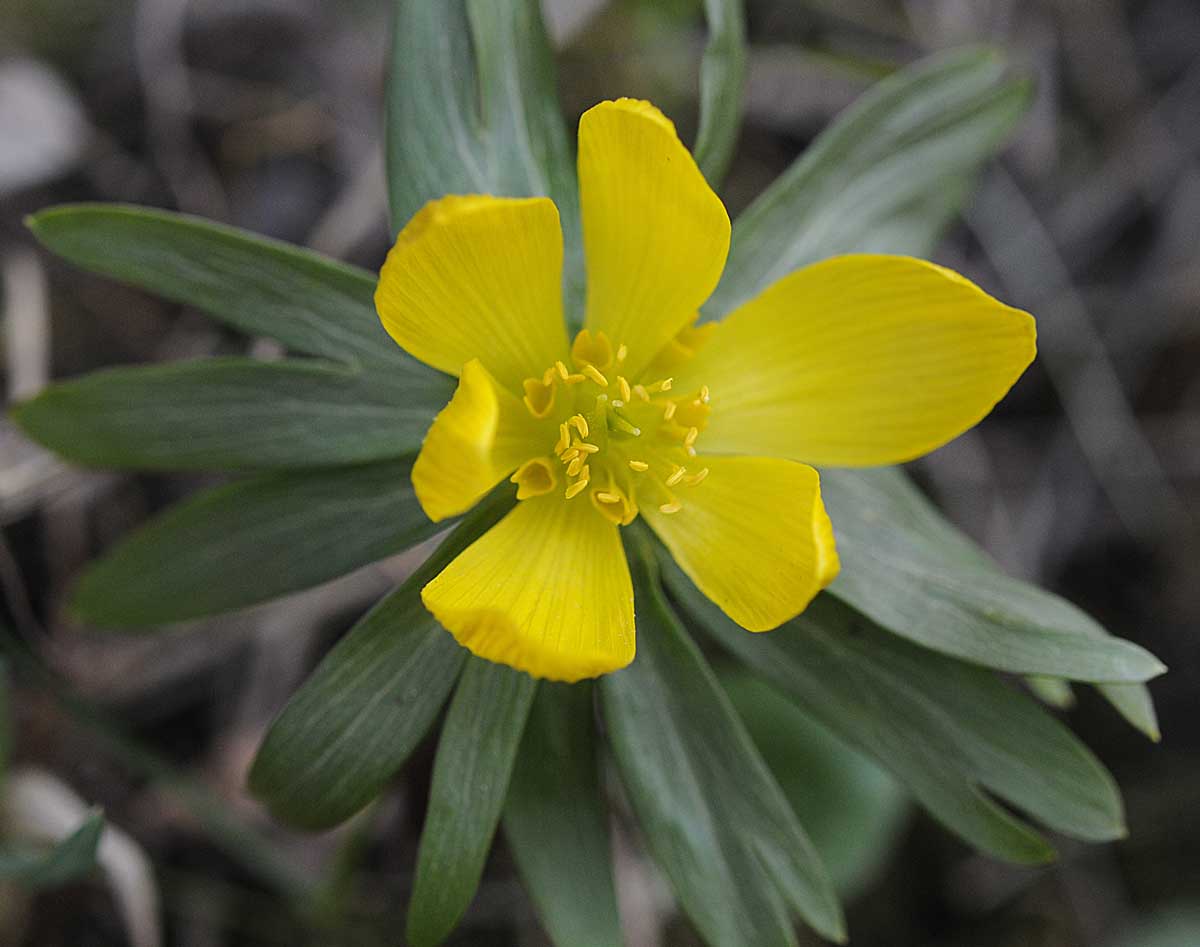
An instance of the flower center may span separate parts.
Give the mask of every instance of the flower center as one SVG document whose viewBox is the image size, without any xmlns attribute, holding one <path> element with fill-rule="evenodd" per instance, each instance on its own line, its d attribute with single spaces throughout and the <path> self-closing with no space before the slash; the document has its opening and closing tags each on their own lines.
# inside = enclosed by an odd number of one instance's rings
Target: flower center
<svg viewBox="0 0 1200 947">
<path fill-rule="evenodd" d="M 708 387 L 681 396 L 669 377 L 628 379 L 623 371 L 629 352 L 624 344 L 614 347 L 605 335 L 582 330 L 572 344 L 571 367 L 559 360 L 539 377 L 524 380 L 524 404 L 534 418 L 558 420 L 558 436 L 549 454 L 526 461 L 511 478 L 518 486 L 518 500 L 561 490 L 569 502 L 586 493 L 595 509 L 615 524 L 628 525 L 638 514 L 639 504 L 654 503 L 662 514 L 673 514 L 684 508 L 683 490 L 700 485 L 709 473 L 695 461 L 696 444 L 711 411 Z"/>
</svg>

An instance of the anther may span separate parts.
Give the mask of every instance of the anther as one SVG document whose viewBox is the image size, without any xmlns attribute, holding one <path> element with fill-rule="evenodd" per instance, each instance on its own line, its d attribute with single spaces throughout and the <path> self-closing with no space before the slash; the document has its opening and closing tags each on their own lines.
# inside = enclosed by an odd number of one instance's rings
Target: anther
<svg viewBox="0 0 1200 947">
<path fill-rule="evenodd" d="M 649 464 L 643 461 L 635 460 L 628 460 L 628 466 L 636 472 L 644 472 L 649 469 Z"/>
<path fill-rule="evenodd" d="M 676 500 L 659 506 L 659 511 L 664 514 L 672 514 L 677 512 L 682 509 L 682 504 Z"/>
<path fill-rule="evenodd" d="M 621 498 L 620 495 L 602 491 L 598 491 L 596 494 L 596 498 L 602 502 L 611 503 L 615 503 L 620 502 Z"/>
<path fill-rule="evenodd" d="M 574 443 L 572 446 L 578 450 L 586 454 L 591 454 L 598 453 L 600 450 L 599 446 L 586 442 L 580 441 Z"/>
<path fill-rule="evenodd" d="M 566 499 L 572 499 L 588 487 L 588 480 L 580 480 L 568 486 L 565 492 Z"/>
<path fill-rule="evenodd" d="M 580 473 L 585 463 L 583 455 L 576 454 L 570 461 L 567 468 L 567 476 L 574 476 Z"/>
<path fill-rule="evenodd" d="M 555 368 L 563 380 L 563 381 L 567 381 L 571 374 L 564 363 L 560 360 L 555 362 Z"/>
<path fill-rule="evenodd" d="M 589 363 L 584 365 L 581 370 L 584 375 L 602 387 L 607 388 L 609 383 L 606 377 L 593 365 Z"/>
<path fill-rule="evenodd" d="M 669 401 L 663 415 L 664 420 L 670 421 L 675 415 L 677 408 L 676 402 Z"/>
<path fill-rule="evenodd" d="M 690 427 L 684 439 L 684 445 L 688 448 L 692 448 L 698 438 L 699 430 L 697 427 Z"/>
<path fill-rule="evenodd" d="M 706 404 L 710 402 L 710 391 L 708 385 L 702 385 L 699 394 L 699 400 Z"/>
<path fill-rule="evenodd" d="M 555 446 L 554 453 L 560 455 L 567 449 L 570 443 L 570 429 L 565 422 L 559 425 L 560 436 L 558 441 Z"/>
<path fill-rule="evenodd" d="M 649 393 L 643 385 L 638 384 L 633 386 L 633 391 L 641 401 L 647 402 L 650 400 Z"/>
<path fill-rule="evenodd" d="M 577 447 L 572 447 L 560 453 L 560 459 L 563 463 L 567 463 L 580 456 L 581 453 Z"/>
<path fill-rule="evenodd" d="M 668 487 L 677 485 L 686 475 L 687 471 L 686 467 L 680 466 L 675 469 L 670 476 L 666 479 L 665 483 Z"/>
<path fill-rule="evenodd" d="M 617 381 L 621 392 L 622 398 L 626 403 L 631 399 L 632 395 L 631 388 L 627 379 L 622 376 L 617 376 Z"/>
<path fill-rule="evenodd" d="M 709 468 L 703 468 L 695 474 L 688 476 L 685 480 L 686 485 L 691 486 L 696 486 L 703 482 L 708 476 L 710 471 Z"/>
<path fill-rule="evenodd" d="M 619 346 L 616 355 L 616 359 L 618 363 L 624 362 L 628 354 L 628 350 L 626 345 L 622 343 Z"/>
<path fill-rule="evenodd" d="M 570 418 L 570 423 L 573 424 L 583 438 L 587 438 L 589 433 L 589 428 L 586 419 L 580 414 L 576 414 Z"/>
</svg>

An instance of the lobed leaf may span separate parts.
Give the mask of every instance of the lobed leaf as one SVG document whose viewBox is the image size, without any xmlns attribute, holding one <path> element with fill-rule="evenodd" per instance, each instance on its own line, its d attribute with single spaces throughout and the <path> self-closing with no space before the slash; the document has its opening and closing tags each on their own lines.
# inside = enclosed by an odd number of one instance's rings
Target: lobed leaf
<svg viewBox="0 0 1200 947">
<path fill-rule="evenodd" d="M 1036 863 L 1053 858 L 1053 851 L 1030 827 L 997 805 L 987 794 L 994 794 L 1068 836 L 1095 841 L 1119 838 L 1125 833 L 1121 801 L 1111 777 L 1085 746 L 1029 698 L 1004 684 L 991 672 L 927 651 L 887 632 L 828 594 L 818 597 L 802 615 L 773 632 L 752 635 L 734 624 L 696 589 L 671 562 L 663 567 L 666 585 L 700 627 L 836 735 L 879 761 L 898 778 L 933 816 L 980 850 L 1017 863 Z"/>
<path fill-rule="evenodd" d="M 344 821 L 377 796 L 427 732 L 453 686 L 467 654 L 429 614 L 420 600 L 420 589 L 454 557 L 502 517 L 513 501 L 511 489 L 496 490 L 472 511 L 419 570 L 382 601 L 335 646 L 274 721 L 251 768 L 249 787 L 281 819 L 309 829 L 325 829 Z"/>
<path fill-rule="evenodd" d="M 826 938 L 843 940 L 844 923 L 835 891 L 813 847 L 694 642 L 684 632 L 663 598 L 650 551 L 637 547 L 633 552 L 639 652 L 632 666 L 600 679 L 600 694 L 610 740 L 623 781 L 654 858 L 670 880 L 682 906 L 705 940 L 714 946 L 795 944 L 789 913 L 793 909 Z M 633 537 L 632 544 L 642 547 L 647 541 Z"/>
<path fill-rule="evenodd" d="M 504 666 L 473 657 L 469 659 L 450 706 L 435 759 L 429 804 L 419 846 L 416 873 L 407 921 L 407 937 L 412 947 L 431 947 L 442 942 L 458 922 L 475 894 L 501 813 L 517 753 L 537 685 L 536 679 Z"/>
<path fill-rule="evenodd" d="M 963 182 L 998 149 L 1027 108 L 1031 90 L 1027 82 L 1006 78 L 1003 58 L 990 50 L 968 49 L 933 56 L 880 82 L 840 116 L 734 223 L 730 253 L 722 280 L 703 310 L 705 318 L 720 318 L 797 268 L 836 254 L 861 251 L 915 253 L 928 252 L 932 234 L 938 233 L 968 192 Z"/>
<path fill-rule="evenodd" d="M 453 380 L 439 374 L 414 385 L 402 375 L 384 382 L 327 364 L 296 360 L 262 362 L 233 356 L 195 361 L 104 370 L 52 386 L 12 410 L 12 417 L 32 438 L 73 461 L 90 466 L 164 470 L 258 470 L 271 468 L 336 466 L 390 458 L 416 452 L 434 414 L 451 398 Z"/>
<path fill-rule="evenodd" d="M 119 542 L 85 572 L 74 593 L 72 607 L 82 619 L 99 626 L 148 627 L 230 611 L 319 584 L 412 546 L 443 528 L 427 519 L 413 492 L 407 459 L 331 470 L 270 474 L 223 485 L 200 493 L 171 508 Z"/>
<path fill-rule="evenodd" d="M 242 332 L 274 338 L 293 351 L 350 364 L 371 365 L 385 370 L 393 378 L 406 378 L 413 389 L 438 380 L 438 374 L 405 354 L 384 332 L 374 309 L 375 275 L 292 245 L 187 215 L 127 205 L 81 204 L 50 208 L 28 218 L 27 224 L 44 246 L 78 266 L 196 308 Z"/>
<path fill-rule="evenodd" d="M 553 942 L 560 947 L 588 944 L 592 947 L 621 947 L 622 942 L 612 870 L 609 838 L 596 747 L 592 683 L 568 685 L 543 681 L 539 687 L 522 741 L 503 814 L 503 828 L 524 883 Z"/>
</svg>

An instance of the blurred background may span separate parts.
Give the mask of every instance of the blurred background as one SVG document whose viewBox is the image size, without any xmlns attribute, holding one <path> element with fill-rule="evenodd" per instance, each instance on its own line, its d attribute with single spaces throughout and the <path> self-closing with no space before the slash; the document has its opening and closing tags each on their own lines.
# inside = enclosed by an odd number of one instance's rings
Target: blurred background
<svg viewBox="0 0 1200 947">
<path fill-rule="evenodd" d="M 1044 870 L 1014 869 L 974 854 L 909 806 L 885 777 L 863 762 L 855 792 L 798 778 L 788 789 L 831 860 L 844 859 L 852 942 L 893 947 L 1195 947 L 1200 944 L 1200 504 L 1200 3 L 1190 0 L 747 0 L 750 58 L 745 129 L 723 196 L 734 216 L 872 81 L 930 51 L 977 41 L 996 43 L 1037 80 L 1037 102 L 1001 161 L 990 168 L 936 257 L 1039 318 L 1041 358 L 987 423 L 923 461 L 914 471 L 946 511 L 1013 573 L 1068 596 L 1115 632 L 1151 648 L 1172 670 L 1152 685 L 1165 739 L 1151 745 L 1086 692 L 1068 718 L 1116 776 L 1127 798 L 1130 838 L 1114 846 L 1063 845 L 1063 861 Z M 57 825 L 100 803 L 114 828 L 102 849 L 102 874 L 38 895 L 0 886 L 0 945 L 379 945 L 399 942 L 431 760 L 426 746 L 383 802 L 343 829 L 315 837 L 285 831 L 244 794 L 243 775 L 268 722 L 334 638 L 413 565 L 403 558 L 249 612 L 135 639 L 78 627 L 64 611 L 65 591 L 87 560 L 203 479 L 90 472 L 65 466 L 0 421 L 0 633 L 18 635 L 67 683 L 56 692 L 20 675 L 10 699 L 24 795 L 7 815 Z M 77 271 L 39 251 L 21 225 L 22 215 L 58 201 L 131 201 L 204 215 L 377 268 L 388 246 L 379 128 L 388 18 L 384 0 L 0 0 L 0 278 L 3 284 L 3 369 L 8 398 L 21 399 L 53 380 L 105 366 L 245 351 L 248 344 L 198 314 Z M 561 98 L 570 123 L 599 98 L 648 96 L 675 118 L 686 141 L 695 133 L 697 66 L 705 35 L 699 0 L 548 0 L 545 9 L 559 53 Z M 616 860 L 624 918 L 633 947 L 697 944 L 627 824 L 617 825 Z M 546 945 L 501 842 L 455 944 Z M 303 912 L 292 907 L 297 889 L 322 878 Z"/>
</svg>

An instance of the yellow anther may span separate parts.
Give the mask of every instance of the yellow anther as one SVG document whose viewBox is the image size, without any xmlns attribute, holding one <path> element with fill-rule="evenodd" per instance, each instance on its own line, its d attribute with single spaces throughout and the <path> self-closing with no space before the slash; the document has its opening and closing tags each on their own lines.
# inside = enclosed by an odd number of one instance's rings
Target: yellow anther
<svg viewBox="0 0 1200 947">
<path fill-rule="evenodd" d="M 606 377 L 593 365 L 589 363 L 584 365 L 581 370 L 584 375 L 602 387 L 607 388 L 609 383 Z"/>
<path fill-rule="evenodd" d="M 585 463 L 579 473 L 579 478 L 586 482 L 590 480 L 591 472 L 590 465 Z"/>
<path fill-rule="evenodd" d="M 583 438 L 587 438 L 589 434 L 589 427 L 585 418 L 580 414 L 576 414 L 569 419 L 571 424 L 577 429 Z"/>
<path fill-rule="evenodd" d="M 578 454 L 570 460 L 567 469 L 567 475 L 573 477 L 580 473 L 583 468 L 585 463 L 585 459 L 583 455 Z"/>
<path fill-rule="evenodd" d="M 618 385 L 620 389 L 622 398 L 626 402 L 630 401 L 632 396 L 631 388 L 627 379 L 623 376 L 618 375 L 617 378 Z"/>
<path fill-rule="evenodd" d="M 560 455 L 567 449 L 570 444 L 570 427 L 564 422 L 559 424 L 560 437 L 554 448 L 555 454 Z"/>
<path fill-rule="evenodd" d="M 677 408 L 676 402 L 670 401 L 664 411 L 664 420 L 670 421 L 675 415 Z"/>
<path fill-rule="evenodd" d="M 555 362 L 555 368 L 562 379 L 566 381 L 570 378 L 570 373 L 564 363 L 560 360 Z"/>
<path fill-rule="evenodd" d="M 689 486 L 696 486 L 703 482 L 708 476 L 710 471 L 709 468 L 703 468 L 696 473 L 685 478 L 685 484 Z"/>
<path fill-rule="evenodd" d="M 628 350 L 626 345 L 622 343 L 618 347 L 616 355 L 616 361 L 620 363 L 624 362 L 628 354 Z"/>
<path fill-rule="evenodd" d="M 560 453 L 560 459 L 563 463 L 567 463 L 581 455 L 581 453 L 577 447 L 572 447 Z"/>
<path fill-rule="evenodd" d="M 546 494 L 552 491 L 557 483 L 557 476 L 550 462 L 543 458 L 534 458 L 521 465 L 514 474 L 510 477 L 510 481 L 518 485 L 516 499 L 521 500 Z"/>
<path fill-rule="evenodd" d="M 621 501 L 621 495 L 602 491 L 597 491 L 595 495 L 598 500 L 605 503 L 616 503 Z"/>
<path fill-rule="evenodd" d="M 682 504 L 676 500 L 671 502 L 662 504 L 658 508 L 661 513 L 666 514 L 672 514 L 677 512 L 682 509 Z"/>
<path fill-rule="evenodd" d="M 566 384 L 571 385 L 576 385 L 588 380 L 586 375 L 579 373 L 570 373 L 565 380 Z"/>
<path fill-rule="evenodd" d="M 643 461 L 637 460 L 628 460 L 628 466 L 636 472 L 644 472 L 649 469 L 649 464 Z"/>
<path fill-rule="evenodd" d="M 586 454 L 594 454 L 599 452 L 600 448 L 596 445 L 587 442 L 577 441 L 571 446 Z"/>
<path fill-rule="evenodd" d="M 699 400 L 706 404 L 710 401 L 710 391 L 708 385 L 702 385 L 699 394 Z"/>
<path fill-rule="evenodd" d="M 686 475 L 687 473 L 686 467 L 680 466 L 675 469 L 665 482 L 668 487 L 677 485 Z"/>
<path fill-rule="evenodd" d="M 626 403 L 623 399 L 614 399 L 611 403 L 614 408 L 624 407 Z"/>
<path fill-rule="evenodd" d="M 694 446 L 699 434 L 699 428 L 692 426 L 694 427 L 689 428 L 684 439 L 684 446 L 690 448 Z"/>
<path fill-rule="evenodd" d="M 588 487 L 588 480 L 580 480 L 567 487 L 565 493 L 566 499 L 572 499 Z"/>
<path fill-rule="evenodd" d="M 637 397 L 643 401 L 648 402 L 650 399 L 648 390 L 641 384 L 633 385 L 633 391 L 637 396 Z"/>
<path fill-rule="evenodd" d="M 673 383 L 673 378 L 669 377 L 649 385 L 647 390 L 651 392 L 667 391 L 671 390 Z"/>
</svg>

